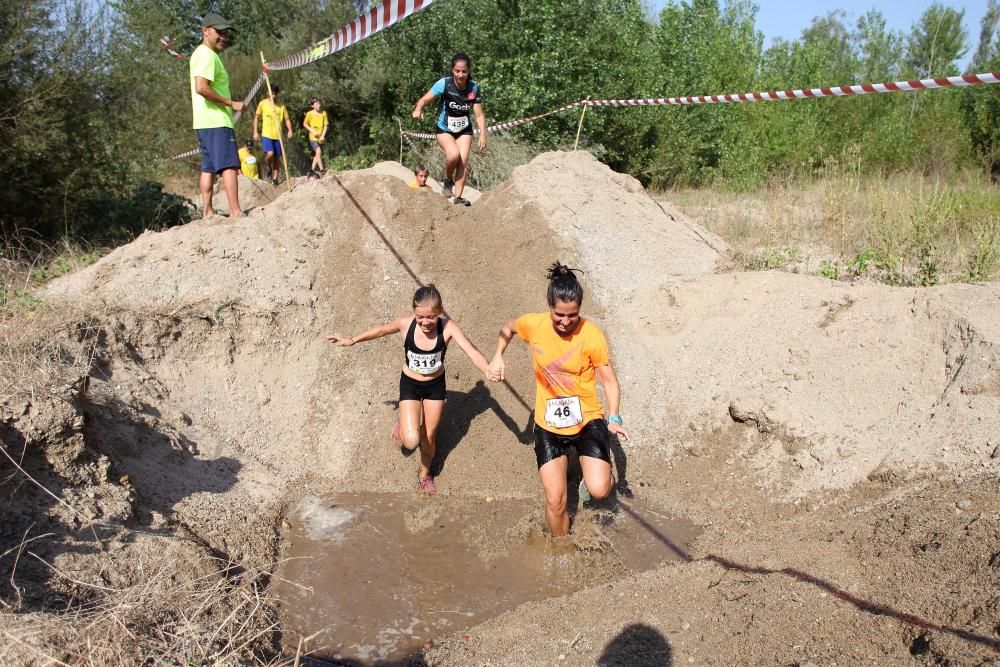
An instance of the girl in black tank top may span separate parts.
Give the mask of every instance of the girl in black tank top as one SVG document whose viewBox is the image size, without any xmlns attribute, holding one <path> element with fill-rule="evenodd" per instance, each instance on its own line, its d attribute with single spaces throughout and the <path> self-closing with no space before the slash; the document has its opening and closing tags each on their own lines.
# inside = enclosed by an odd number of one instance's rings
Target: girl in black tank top
<svg viewBox="0 0 1000 667">
<path fill-rule="evenodd" d="M 417 290 L 413 299 L 413 314 L 402 316 L 350 338 L 337 335 L 330 335 L 326 338 L 341 347 L 349 347 L 358 343 L 397 333 L 404 333 L 404 362 L 400 377 L 399 419 L 393 430 L 393 439 L 401 441 L 401 451 L 407 456 L 420 449 L 420 466 L 418 476 L 418 487 L 427 494 L 436 493 L 436 485 L 430 468 L 436 449 L 436 433 L 442 417 L 446 396 L 446 385 L 443 364 L 448 342 L 455 340 L 477 368 L 487 377 L 488 365 L 484 356 L 470 343 L 456 323 L 443 316 L 443 308 L 440 293 L 432 284 Z M 427 350 L 418 343 L 418 326 L 425 345 L 433 343 Z"/>
<path fill-rule="evenodd" d="M 417 346 L 415 339 L 415 332 L 417 325 L 417 320 L 415 316 L 410 325 L 404 340 L 404 366 L 423 376 L 437 375 L 443 368 L 443 363 L 447 348 L 444 332 L 447 320 L 439 316 L 436 323 L 437 335 L 434 347 L 428 351 Z"/>
</svg>

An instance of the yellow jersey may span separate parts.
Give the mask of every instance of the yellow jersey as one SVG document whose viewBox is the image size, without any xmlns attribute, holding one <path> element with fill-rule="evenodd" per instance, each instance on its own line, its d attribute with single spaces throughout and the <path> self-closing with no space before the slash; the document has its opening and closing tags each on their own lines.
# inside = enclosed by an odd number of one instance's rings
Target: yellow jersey
<svg viewBox="0 0 1000 667">
<path fill-rule="evenodd" d="M 265 98 L 258 103 L 257 110 L 257 114 L 262 117 L 261 136 L 274 140 L 280 139 L 281 126 L 285 121 L 288 116 L 286 105 L 281 104 L 276 107 L 269 98 Z"/>
<path fill-rule="evenodd" d="M 328 117 L 326 111 L 316 112 L 311 109 L 305 114 L 304 122 L 309 128 L 309 141 L 320 141 L 324 130 L 328 124 Z"/>
<path fill-rule="evenodd" d="M 259 171 L 256 156 L 245 146 L 239 148 L 238 152 L 241 164 L 241 171 L 243 175 L 249 178 L 255 179 L 259 178 Z"/>
</svg>

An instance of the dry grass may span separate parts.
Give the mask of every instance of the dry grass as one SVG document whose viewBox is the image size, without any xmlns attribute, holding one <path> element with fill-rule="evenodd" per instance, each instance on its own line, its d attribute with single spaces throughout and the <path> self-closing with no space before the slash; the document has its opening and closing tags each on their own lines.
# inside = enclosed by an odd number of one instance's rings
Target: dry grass
<svg viewBox="0 0 1000 667">
<path fill-rule="evenodd" d="M 934 180 L 911 174 L 888 178 L 860 177 L 850 174 L 831 174 L 822 179 L 804 184 L 779 184 L 751 193 L 731 193 L 708 190 L 677 191 L 656 195 L 676 205 L 698 223 L 723 237 L 729 243 L 734 261 L 745 270 L 782 269 L 806 272 L 842 280 L 866 278 L 891 284 L 922 285 L 961 281 L 984 281 L 996 278 L 1000 269 L 1000 191 L 982 179 L 967 177 L 952 181 Z"/>
<path fill-rule="evenodd" d="M 139 664 L 279 664 L 279 653 L 274 646 L 278 626 L 273 606 L 266 593 L 267 571 L 232 572 L 233 564 L 206 558 L 183 558 L 153 549 L 144 556 L 132 557 L 136 583 L 118 588 L 84 583 L 58 572 L 56 576 L 91 600 L 60 612 L 0 613 L 0 664 L 134 665 Z"/>
<path fill-rule="evenodd" d="M 0 400 L 19 395 L 29 395 L 38 390 L 51 386 L 69 373 L 86 374 L 91 367 L 98 331 L 96 323 L 100 313 L 94 312 L 92 304 L 50 301 L 41 294 L 40 287 L 47 281 L 93 262 L 101 256 L 101 251 L 65 244 L 58 248 L 44 247 L 40 250 L 8 245 L 5 253 L 0 259 L 0 378 Z"/>
</svg>

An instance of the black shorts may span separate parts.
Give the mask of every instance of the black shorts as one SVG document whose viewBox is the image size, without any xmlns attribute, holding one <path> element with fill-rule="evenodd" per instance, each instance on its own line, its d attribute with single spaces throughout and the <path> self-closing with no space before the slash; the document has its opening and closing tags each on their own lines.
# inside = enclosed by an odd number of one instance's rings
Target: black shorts
<svg viewBox="0 0 1000 667">
<path fill-rule="evenodd" d="M 401 373 L 399 385 L 399 391 L 400 401 L 409 400 L 446 400 L 446 382 L 444 372 L 436 378 L 426 381 L 421 381 L 415 380 L 406 375 Z"/>
<path fill-rule="evenodd" d="M 609 440 L 609 432 L 606 420 L 598 418 L 588 422 L 579 433 L 570 436 L 556 434 L 542 428 L 536 424 L 534 428 L 536 464 L 539 469 L 546 463 L 567 454 L 567 447 L 575 447 L 578 456 L 585 456 L 595 458 L 611 463 Z"/>
<path fill-rule="evenodd" d="M 436 132 L 438 135 L 443 134 L 451 135 L 452 137 L 456 138 L 467 135 L 473 135 L 473 128 L 471 123 L 462 130 L 458 132 L 453 132 L 436 126 Z"/>
</svg>

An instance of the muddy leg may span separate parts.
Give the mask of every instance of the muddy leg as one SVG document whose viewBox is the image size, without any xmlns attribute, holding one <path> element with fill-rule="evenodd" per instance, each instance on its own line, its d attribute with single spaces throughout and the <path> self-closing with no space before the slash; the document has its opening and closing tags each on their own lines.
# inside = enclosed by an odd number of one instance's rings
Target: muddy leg
<svg viewBox="0 0 1000 667">
<path fill-rule="evenodd" d="M 421 445 L 421 431 L 420 427 L 421 407 L 421 402 L 418 400 L 401 400 L 399 403 L 399 437 L 404 448 L 412 451 Z"/>
<path fill-rule="evenodd" d="M 593 499 L 598 500 L 604 499 L 610 494 L 613 483 L 610 464 L 602 459 L 586 456 L 579 456 L 583 479 L 588 491 Z"/>
<path fill-rule="evenodd" d="M 567 482 L 568 460 L 567 456 L 563 455 L 544 464 L 539 470 L 539 474 L 545 494 L 545 517 L 553 537 L 559 537 L 567 535 L 569 531 L 569 518 L 567 510 Z"/>
<path fill-rule="evenodd" d="M 421 456 L 420 477 L 426 477 L 431 475 L 431 467 L 436 450 L 436 433 L 440 423 L 445 403 L 443 400 L 424 400 L 422 404 L 423 408 L 423 428 L 421 432 Z"/>
</svg>

